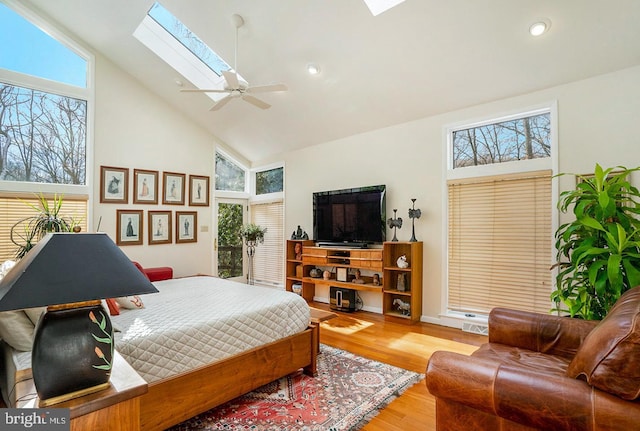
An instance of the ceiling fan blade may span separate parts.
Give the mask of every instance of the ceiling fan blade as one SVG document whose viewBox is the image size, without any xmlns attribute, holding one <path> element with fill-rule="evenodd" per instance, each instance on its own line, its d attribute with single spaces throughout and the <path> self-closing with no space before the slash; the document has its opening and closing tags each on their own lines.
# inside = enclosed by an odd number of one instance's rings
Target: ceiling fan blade
<svg viewBox="0 0 640 431">
<path fill-rule="evenodd" d="M 222 73 L 227 83 L 229 88 L 234 89 L 235 89 L 239 88 L 240 84 L 236 73 L 231 71 L 223 71 Z"/>
<path fill-rule="evenodd" d="M 210 110 L 211 111 L 216 111 L 220 109 L 225 105 L 232 99 L 231 95 L 228 95 L 217 102 Z"/>
<path fill-rule="evenodd" d="M 281 84 L 262 85 L 260 86 L 248 87 L 245 92 L 252 93 L 275 92 L 278 91 L 287 91 L 288 87 L 284 84 L 280 83 Z"/>
<path fill-rule="evenodd" d="M 181 92 L 185 92 L 202 93 L 229 93 L 230 91 L 231 90 L 211 89 L 183 89 L 179 91 Z"/>
<path fill-rule="evenodd" d="M 257 107 L 261 109 L 267 109 L 271 107 L 271 105 L 259 99 L 249 95 L 243 95 L 242 98 L 245 101 L 252 104 Z"/>
</svg>

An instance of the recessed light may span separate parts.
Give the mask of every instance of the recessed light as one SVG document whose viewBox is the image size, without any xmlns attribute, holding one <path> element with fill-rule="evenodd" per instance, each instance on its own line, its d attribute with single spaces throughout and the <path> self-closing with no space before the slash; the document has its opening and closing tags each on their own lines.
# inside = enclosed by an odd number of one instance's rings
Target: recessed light
<svg viewBox="0 0 640 431">
<path fill-rule="evenodd" d="M 319 66 L 317 64 L 313 63 L 309 63 L 306 67 L 309 74 L 314 75 L 315 75 L 319 74 L 321 70 Z"/>
<path fill-rule="evenodd" d="M 534 23 L 530 26 L 529 31 L 532 36 L 539 36 L 545 33 L 550 27 L 550 21 L 546 20 L 541 20 Z"/>
</svg>

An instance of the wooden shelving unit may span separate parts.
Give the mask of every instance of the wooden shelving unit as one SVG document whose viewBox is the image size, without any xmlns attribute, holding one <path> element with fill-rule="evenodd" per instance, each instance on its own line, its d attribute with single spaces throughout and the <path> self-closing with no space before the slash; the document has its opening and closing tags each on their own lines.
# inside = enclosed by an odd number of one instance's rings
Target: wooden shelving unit
<svg viewBox="0 0 640 431">
<path fill-rule="evenodd" d="M 286 275 L 285 286 L 287 291 L 292 291 L 292 286 L 297 283 L 303 285 L 303 279 L 305 275 L 302 258 L 298 259 L 297 260 L 295 250 L 296 244 L 300 244 L 300 247 L 304 248 L 304 246 L 311 246 L 315 243 L 311 240 L 287 240 L 286 245 Z M 303 297 L 308 301 L 313 300 L 313 292 L 311 292 L 311 296 L 305 294 L 303 289 Z M 311 268 L 307 268 L 306 276 L 310 276 L 308 272 Z"/>
<path fill-rule="evenodd" d="M 293 284 L 302 283 L 302 296 L 308 301 L 313 301 L 316 286 L 332 286 L 361 291 L 378 292 L 383 293 L 383 312 L 385 316 L 396 317 L 408 322 L 418 322 L 422 312 L 422 276 L 423 242 L 385 242 L 382 249 L 356 249 L 314 246 L 312 240 L 287 240 L 286 289 L 291 292 Z M 345 281 L 336 281 L 336 268 L 356 269 L 367 270 L 361 277 L 365 283 L 359 284 L 352 282 L 352 276 Z M 331 276 L 327 281 L 321 277 L 311 277 L 311 271 L 314 267 L 323 270 L 331 270 Z M 405 269 L 398 268 L 396 261 L 402 255 L 406 255 L 410 267 Z M 403 274 L 405 278 L 405 291 L 398 290 L 398 277 Z M 409 310 L 404 312 L 393 302 L 398 299 L 409 306 Z M 295 248 L 297 243 L 301 243 L 302 255 L 301 259 L 296 259 Z M 373 285 L 373 272 L 381 275 L 379 285 Z"/>
<path fill-rule="evenodd" d="M 384 264 L 383 273 L 383 313 L 387 316 L 396 317 L 414 322 L 418 322 L 422 313 L 423 242 L 384 242 L 383 247 Z M 402 254 L 406 256 L 409 267 L 404 269 L 397 266 L 397 260 Z M 401 276 L 405 278 L 404 290 L 398 290 L 398 280 Z M 407 304 L 409 309 L 405 310 Z"/>
</svg>

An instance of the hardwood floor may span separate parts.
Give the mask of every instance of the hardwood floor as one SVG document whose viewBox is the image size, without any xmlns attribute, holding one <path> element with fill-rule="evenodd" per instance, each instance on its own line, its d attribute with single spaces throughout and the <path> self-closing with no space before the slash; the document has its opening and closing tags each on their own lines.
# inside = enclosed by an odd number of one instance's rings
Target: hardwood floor
<svg viewBox="0 0 640 431">
<path fill-rule="evenodd" d="M 411 325 L 399 320 L 386 320 L 382 315 L 361 311 L 354 313 L 337 313 L 338 317 L 322 323 L 320 334 L 321 343 L 349 351 L 358 355 L 424 374 L 429 356 L 437 350 L 447 350 L 469 355 L 481 344 L 487 341 L 487 337 L 468 333 L 456 329 L 423 323 Z M 428 392 L 423 379 L 394 401 L 362 429 L 366 431 L 406 431 L 419 430 L 424 431 L 435 430 L 435 400 Z M 329 310 L 328 304 L 310 303 L 314 307 Z"/>
</svg>

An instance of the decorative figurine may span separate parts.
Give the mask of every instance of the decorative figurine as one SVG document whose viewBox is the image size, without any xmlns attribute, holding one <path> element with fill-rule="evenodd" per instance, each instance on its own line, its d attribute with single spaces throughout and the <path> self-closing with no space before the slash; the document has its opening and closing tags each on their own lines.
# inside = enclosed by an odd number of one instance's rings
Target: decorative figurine
<svg viewBox="0 0 640 431">
<path fill-rule="evenodd" d="M 402 274 L 398 274 L 397 281 L 397 285 L 396 287 L 398 291 L 404 292 L 406 289 L 406 278 L 404 273 L 400 273 Z"/>
<path fill-rule="evenodd" d="M 409 263 L 407 262 L 406 255 L 401 255 L 397 260 L 397 264 L 398 268 L 405 269 L 409 267 Z"/>
<path fill-rule="evenodd" d="M 364 279 L 362 279 L 361 275 L 361 271 L 358 269 L 356 269 L 355 274 L 355 278 L 351 281 L 354 283 L 359 284 L 363 284 L 365 283 Z"/>
<path fill-rule="evenodd" d="M 295 259 L 298 260 L 302 260 L 302 244 L 300 243 L 296 243 L 294 247 Z"/>
<path fill-rule="evenodd" d="M 375 273 L 377 274 L 373 274 L 372 280 L 372 284 L 375 286 L 379 286 L 380 284 L 380 278 L 379 274 Z"/>
<path fill-rule="evenodd" d="M 309 239 L 308 234 L 304 231 L 302 230 L 300 225 L 298 225 L 297 229 L 292 233 L 291 238 L 293 240 L 307 240 Z"/>
<path fill-rule="evenodd" d="M 331 272 L 327 270 L 326 269 L 323 273 L 323 279 L 326 280 L 330 280 L 331 276 Z"/>
<path fill-rule="evenodd" d="M 389 227 L 394 229 L 394 235 L 392 241 L 393 242 L 398 242 L 398 240 L 396 234 L 396 228 L 401 228 L 402 226 L 402 218 L 397 217 L 396 212 L 397 214 L 397 209 L 393 209 L 394 214 L 394 218 L 389 218 L 387 222 Z"/>
<path fill-rule="evenodd" d="M 420 218 L 421 214 L 421 210 L 419 209 L 415 209 L 415 204 L 416 198 L 411 198 L 413 208 L 409 209 L 408 212 L 409 218 L 411 218 L 412 222 L 412 236 L 410 240 L 410 242 L 417 242 L 417 240 L 415 236 L 415 220 L 416 218 Z"/>
<path fill-rule="evenodd" d="M 411 307 L 410 303 L 402 301 L 401 299 L 397 298 L 393 300 L 393 305 L 396 306 L 397 310 L 401 312 L 402 314 L 406 316 L 410 315 L 410 311 Z"/>
</svg>

